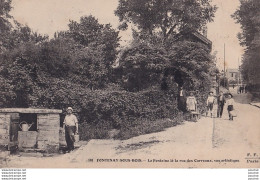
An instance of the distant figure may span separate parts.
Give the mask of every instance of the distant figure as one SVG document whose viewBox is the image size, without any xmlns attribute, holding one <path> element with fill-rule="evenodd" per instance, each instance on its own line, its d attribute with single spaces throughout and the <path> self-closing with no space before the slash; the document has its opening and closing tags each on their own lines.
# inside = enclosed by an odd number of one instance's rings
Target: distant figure
<svg viewBox="0 0 260 180">
<path fill-rule="evenodd" d="M 182 86 L 181 88 L 180 86 L 180 90 L 178 96 L 178 106 L 179 110 L 181 110 L 183 112 L 187 111 L 186 110 L 186 98 L 185 93 Z"/>
<path fill-rule="evenodd" d="M 186 104 L 187 111 L 191 112 L 192 111 L 197 111 L 197 101 L 193 93 L 194 92 L 190 92 L 189 96 L 187 97 Z"/>
<path fill-rule="evenodd" d="M 235 88 L 235 84 L 233 84 L 233 90 Z"/>
<path fill-rule="evenodd" d="M 228 113 L 229 115 L 229 120 L 233 120 L 233 115 L 232 117 L 231 111 L 235 110 L 234 109 L 234 99 L 231 97 L 233 97 L 232 94 L 229 93 L 228 98 L 226 101 Z"/>
<path fill-rule="evenodd" d="M 223 113 L 223 109 L 225 102 L 225 98 L 222 91 L 221 90 L 217 99 L 218 107 L 217 117 L 221 118 Z"/>
<path fill-rule="evenodd" d="M 74 150 L 75 134 L 78 134 L 78 121 L 75 115 L 72 114 L 73 110 L 71 107 L 68 107 L 67 111 L 67 115 L 65 116 L 63 128 L 65 128 L 65 137 L 67 145 L 67 151 L 69 152 Z"/>
<path fill-rule="evenodd" d="M 239 91 L 241 95 L 242 92 L 242 86 L 240 86 Z"/>
<path fill-rule="evenodd" d="M 249 86 L 245 85 L 245 93 L 249 92 L 248 91 L 248 87 Z"/>
<path fill-rule="evenodd" d="M 244 86 L 243 85 L 239 88 L 241 88 L 241 93 L 244 93 Z"/>
<path fill-rule="evenodd" d="M 213 96 L 213 92 L 211 92 L 213 91 L 209 92 L 209 95 L 207 101 L 207 114 L 206 114 L 208 117 L 208 111 L 210 111 L 210 116 L 213 117 L 212 111 L 213 109 L 214 101 L 215 97 Z"/>
</svg>

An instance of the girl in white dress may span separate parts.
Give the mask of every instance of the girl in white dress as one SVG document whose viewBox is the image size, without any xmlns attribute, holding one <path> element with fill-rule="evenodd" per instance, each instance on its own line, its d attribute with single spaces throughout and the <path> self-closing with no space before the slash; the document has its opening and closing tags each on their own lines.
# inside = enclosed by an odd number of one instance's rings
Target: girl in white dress
<svg viewBox="0 0 260 180">
<path fill-rule="evenodd" d="M 215 99 L 214 95 L 213 97 L 213 92 L 209 92 L 209 95 L 207 101 L 207 111 L 206 115 L 208 115 L 208 111 L 210 111 L 210 116 L 213 117 L 213 107 Z"/>
<path fill-rule="evenodd" d="M 186 103 L 187 111 L 191 112 L 192 111 L 197 111 L 197 101 L 193 93 L 194 92 L 190 92 L 190 96 L 187 97 Z"/>
</svg>

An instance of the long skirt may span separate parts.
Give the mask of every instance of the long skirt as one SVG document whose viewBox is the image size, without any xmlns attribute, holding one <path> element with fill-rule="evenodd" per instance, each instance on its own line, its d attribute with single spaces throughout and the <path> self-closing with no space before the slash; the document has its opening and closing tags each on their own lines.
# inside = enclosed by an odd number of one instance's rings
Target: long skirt
<svg viewBox="0 0 260 180">
<path fill-rule="evenodd" d="M 184 96 L 180 96 L 178 99 L 178 109 L 184 112 L 186 112 L 186 100 Z"/>
</svg>

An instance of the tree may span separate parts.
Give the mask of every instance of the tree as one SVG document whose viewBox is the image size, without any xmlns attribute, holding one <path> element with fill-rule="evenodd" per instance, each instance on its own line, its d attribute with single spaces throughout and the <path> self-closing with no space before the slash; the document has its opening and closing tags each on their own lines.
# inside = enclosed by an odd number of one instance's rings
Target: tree
<svg viewBox="0 0 260 180">
<path fill-rule="evenodd" d="M 0 27 L 1 33 L 4 32 L 9 31 L 11 27 L 11 23 L 10 25 L 9 19 L 11 18 L 11 15 L 9 13 L 11 9 L 11 0 L 1 0 L 0 3 Z"/>
<path fill-rule="evenodd" d="M 11 0 L 0 0 L 0 52 L 4 50 L 5 40 L 7 37 L 10 31 L 12 26 L 9 20 L 10 20 L 11 16 L 9 13 L 11 9 Z"/>
<path fill-rule="evenodd" d="M 249 84 L 253 86 L 257 86 L 256 85 L 260 86 L 260 70 L 259 72 L 260 64 L 260 53 L 259 55 L 260 47 L 260 21 L 259 23 L 260 15 L 260 1 L 256 0 L 240 0 L 241 5 L 240 6 L 232 16 L 236 21 L 236 22 L 241 24 L 242 32 L 238 34 L 238 37 L 240 41 L 240 44 L 246 48 L 243 58 L 242 65 L 242 74 L 245 81 Z"/>
<path fill-rule="evenodd" d="M 252 45 L 253 41 L 258 39 L 257 38 L 259 37 L 259 33 L 260 29 L 259 30 L 260 25 L 259 20 L 260 14 L 259 10 L 260 6 L 260 2 L 257 0 L 240 0 L 241 5 L 240 6 L 232 16 L 236 21 L 236 22 L 240 24 L 242 29 L 242 32 L 238 34 L 238 37 L 240 41 L 241 45 L 242 45 L 248 48 L 248 47 Z"/>
<path fill-rule="evenodd" d="M 103 54 L 104 53 L 106 60 L 106 66 L 110 66 L 113 62 L 115 58 L 117 53 L 116 49 L 119 45 L 119 39 L 120 39 L 118 35 L 119 33 L 118 31 L 114 30 L 110 24 L 100 24 L 96 18 L 92 16 L 84 16 L 80 18 L 80 22 L 73 21 L 71 20 L 68 26 L 69 26 L 69 31 L 65 32 L 65 35 L 70 37 L 72 38 L 77 42 L 86 47 L 91 47 L 95 48 L 99 47 L 99 48 Z"/>
<path fill-rule="evenodd" d="M 120 60 L 119 67 L 122 69 L 123 81 L 127 82 L 130 87 L 127 88 L 135 91 L 139 91 L 149 87 L 159 85 L 162 83 L 167 87 L 167 82 L 173 81 L 180 86 L 184 86 L 188 89 L 195 90 L 201 88 L 204 86 L 207 91 L 211 83 L 209 78 L 216 69 L 213 59 L 210 54 L 209 50 L 206 46 L 199 43 L 192 42 L 188 41 L 180 41 L 166 51 L 162 46 L 161 48 L 151 44 L 141 43 L 134 43 L 129 47 L 124 49 L 120 54 Z"/>
<path fill-rule="evenodd" d="M 31 28 L 26 25 L 25 26 L 14 20 L 14 25 L 8 35 L 8 37 L 4 40 L 5 42 L 5 48 L 8 49 L 12 49 L 16 47 L 20 46 L 24 43 L 26 43 L 31 42 L 36 44 L 39 43 L 47 41 L 49 37 L 46 35 L 42 35 L 38 33 L 33 31 Z"/>
<path fill-rule="evenodd" d="M 217 7 L 210 4 L 211 0 L 150 0 L 120 0 L 117 9 L 114 13 L 119 17 L 120 23 L 121 21 L 120 29 L 127 29 L 128 25 L 127 23 L 131 23 L 135 25 L 139 31 L 143 33 L 147 33 L 150 35 L 161 35 L 165 40 L 173 36 L 176 40 L 182 34 L 192 31 L 197 30 L 201 30 L 205 27 L 206 23 L 212 21 Z"/>
<path fill-rule="evenodd" d="M 166 68 L 170 66 L 170 64 L 166 51 L 162 48 L 153 47 L 146 44 L 139 44 L 135 43 L 137 44 L 132 44 L 129 48 L 125 48 L 121 53 L 120 62 L 120 68 L 122 72 L 122 77 L 123 85 L 127 90 L 132 91 L 140 91 L 148 88 L 152 86 L 157 86 L 158 88 L 162 81 L 162 77 L 164 72 Z"/>
</svg>

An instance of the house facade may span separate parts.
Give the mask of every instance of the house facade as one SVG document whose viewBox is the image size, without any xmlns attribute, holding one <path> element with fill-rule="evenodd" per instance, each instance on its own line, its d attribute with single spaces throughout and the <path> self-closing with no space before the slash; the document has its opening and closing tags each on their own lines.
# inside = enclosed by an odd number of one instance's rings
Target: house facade
<svg viewBox="0 0 260 180">
<path fill-rule="evenodd" d="M 241 82 L 240 73 L 238 69 L 227 69 L 226 72 L 226 77 L 228 81 L 228 84 L 231 85 L 236 84 L 240 84 Z"/>
</svg>

